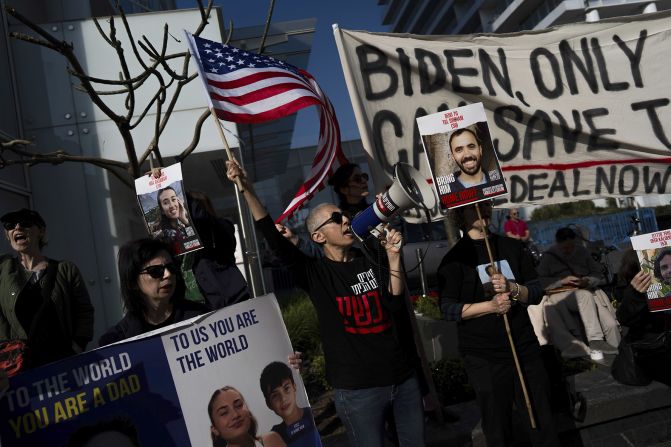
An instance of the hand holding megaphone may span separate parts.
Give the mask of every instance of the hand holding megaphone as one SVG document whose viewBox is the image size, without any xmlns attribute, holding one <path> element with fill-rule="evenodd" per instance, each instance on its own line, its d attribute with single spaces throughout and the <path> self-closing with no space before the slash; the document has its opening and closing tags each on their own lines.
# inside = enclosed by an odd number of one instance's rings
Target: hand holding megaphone
<svg viewBox="0 0 671 447">
<path fill-rule="evenodd" d="M 387 223 L 380 223 L 369 232 L 372 236 L 379 240 L 381 245 L 389 252 L 390 247 L 394 247 L 393 253 L 400 253 L 403 242 L 403 236 L 400 231 L 393 228 Z"/>
<path fill-rule="evenodd" d="M 434 207 L 436 202 L 433 190 L 427 181 L 418 170 L 406 163 L 396 163 L 394 170 L 394 182 L 388 190 L 377 196 L 375 202 L 352 219 L 351 226 L 352 231 L 358 239 L 362 240 L 366 238 L 368 234 L 375 230 L 380 234 L 381 230 L 376 230 L 380 225 L 406 209 L 414 207 L 424 207 L 430 209 Z"/>
</svg>

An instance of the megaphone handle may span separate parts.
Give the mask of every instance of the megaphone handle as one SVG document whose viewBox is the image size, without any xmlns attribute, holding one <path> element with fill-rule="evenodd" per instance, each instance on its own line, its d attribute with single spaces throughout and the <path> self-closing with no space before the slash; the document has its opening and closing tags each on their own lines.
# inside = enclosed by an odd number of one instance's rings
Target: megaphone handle
<svg viewBox="0 0 671 447">
<path fill-rule="evenodd" d="M 379 240 L 382 241 L 385 237 L 387 232 L 385 227 L 387 223 L 381 222 L 375 227 L 369 229 L 369 233 Z M 400 250 L 402 247 L 402 240 L 392 245 Z"/>
</svg>

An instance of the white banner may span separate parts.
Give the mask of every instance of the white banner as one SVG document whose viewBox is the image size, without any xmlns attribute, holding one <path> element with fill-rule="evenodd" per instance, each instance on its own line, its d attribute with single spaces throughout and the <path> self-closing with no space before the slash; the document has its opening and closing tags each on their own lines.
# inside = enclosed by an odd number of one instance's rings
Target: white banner
<svg viewBox="0 0 671 447">
<path fill-rule="evenodd" d="M 671 46 L 669 13 L 658 13 L 593 23 L 579 23 L 535 32 L 456 36 L 421 36 L 334 30 L 340 56 L 363 143 L 369 155 L 377 184 L 387 184 L 395 162 L 406 161 L 431 178 L 415 119 L 419 117 L 478 102 L 484 103 L 494 146 L 510 191 L 507 202 L 540 204 L 594 198 L 669 193 L 668 180 L 671 170 L 671 112 L 669 97 L 671 90 Z"/>
</svg>

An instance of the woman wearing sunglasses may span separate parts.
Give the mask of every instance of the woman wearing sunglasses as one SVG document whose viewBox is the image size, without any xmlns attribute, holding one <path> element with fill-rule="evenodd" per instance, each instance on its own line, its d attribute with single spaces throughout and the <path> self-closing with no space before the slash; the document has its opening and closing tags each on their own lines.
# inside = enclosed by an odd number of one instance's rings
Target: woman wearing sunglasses
<svg viewBox="0 0 671 447">
<path fill-rule="evenodd" d="M 158 240 L 146 238 L 126 243 L 119 251 L 118 262 L 121 292 L 126 314 L 120 322 L 105 333 L 98 342 L 102 346 L 167 326 L 205 313 L 208 309 L 203 305 L 184 299 L 185 287 L 179 266 L 171 253 L 168 245 Z"/>
<path fill-rule="evenodd" d="M 84 350 L 93 335 L 94 311 L 83 278 L 75 265 L 67 261 L 58 261 L 47 258 L 41 251 L 46 244 L 46 223 L 36 210 L 22 209 L 5 214 L 1 218 L 6 237 L 16 255 L 0 257 L 0 342 L 25 343 L 22 371 L 64 358 Z"/>
<path fill-rule="evenodd" d="M 324 352 L 328 382 L 333 387 L 336 410 L 346 429 L 352 446 L 380 447 L 384 445 L 384 415 L 392 407 L 400 447 L 420 447 L 424 445 L 424 419 L 420 389 L 413 361 L 399 339 L 398 324 L 392 315 L 404 308 L 405 277 L 401 265 L 401 233 L 390 227 L 380 242 L 372 247 L 376 252 L 369 258 L 353 246 L 355 241 L 348 217 L 334 204 L 322 203 L 311 209 L 305 223 L 312 241 L 323 248 L 324 256 L 320 258 L 309 258 L 280 233 L 248 181 L 245 173 L 235 160 L 226 161 L 228 178 L 241 184 L 242 193 L 256 222 L 257 227 L 281 261 L 290 267 L 298 286 L 307 292 L 316 310 Z"/>
<path fill-rule="evenodd" d="M 369 195 L 368 184 L 368 174 L 364 173 L 357 164 L 351 163 L 339 167 L 329 179 L 329 183 L 338 197 L 340 209 L 352 216 L 354 216 L 369 206 L 365 198 Z"/>
</svg>

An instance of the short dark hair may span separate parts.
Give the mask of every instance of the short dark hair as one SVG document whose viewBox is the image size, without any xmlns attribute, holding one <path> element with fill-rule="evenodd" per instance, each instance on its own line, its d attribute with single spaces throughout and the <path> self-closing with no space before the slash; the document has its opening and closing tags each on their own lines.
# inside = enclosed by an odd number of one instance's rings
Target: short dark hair
<svg viewBox="0 0 671 447">
<path fill-rule="evenodd" d="M 270 395 L 274 389 L 282 385 L 283 382 L 288 379 L 295 385 L 293 374 L 289 366 L 282 362 L 276 361 L 269 364 L 264 368 L 260 377 L 260 387 L 267 402 L 270 396 Z"/>
<path fill-rule="evenodd" d="M 346 202 L 346 198 L 344 194 L 340 192 L 340 188 L 347 186 L 350 177 L 355 169 L 360 167 L 359 165 L 354 163 L 349 163 L 344 165 L 339 166 L 329 179 L 328 184 L 332 186 L 334 191 L 338 197 L 341 203 Z"/>
<path fill-rule="evenodd" d="M 478 134 L 477 128 L 474 126 L 470 126 L 461 128 L 454 131 L 449 135 L 448 140 L 448 146 L 452 152 L 451 142 L 453 138 L 460 135 L 465 132 L 471 133 L 474 137 L 478 145 L 482 147 L 482 141 Z"/>
<path fill-rule="evenodd" d="M 100 422 L 96 424 L 84 426 L 78 429 L 70 436 L 67 447 L 81 447 L 99 434 L 106 432 L 117 432 L 122 434 L 128 438 L 135 446 L 140 447 L 137 430 L 131 420 L 126 417 L 120 417 L 109 420 Z"/>
<path fill-rule="evenodd" d="M 162 251 L 168 252 L 173 259 L 173 263 L 179 264 L 175 258 L 170 246 L 164 242 L 159 240 L 146 238 L 131 241 L 125 244 L 120 248 L 118 256 L 118 266 L 122 299 L 127 312 L 132 315 L 138 317 L 143 317 L 146 305 L 138 286 L 137 280 L 145 264 L 155 257 Z M 185 285 L 180 271 L 175 272 L 176 280 L 176 288 L 171 299 L 173 303 L 184 299 Z"/>
<path fill-rule="evenodd" d="M 556 243 L 560 243 L 568 240 L 572 240 L 576 239 L 577 235 L 574 230 L 568 227 L 562 227 L 557 230 L 555 235 L 555 239 Z"/>
<path fill-rule="evenodd" d="M 654 262 L 654 276 L 658 279 L 662 280 L 661 268 L 660 264 L 662 259 L 667 256 L 671 256 L 671 248 L 667 248 L 660 250 L 657 255 Z"/>
<path fill-rule="evenodd" d="M 451 216 L 457 227 L 464 231 L 469 229 L 469 225 L 467 221 L 468 220 L 466 216 L 467 213 L 477 213 L 475 208 L 476 204 L 471 204 L 451 209 Z M 478 206 L 482 207 L 486 209 L 493 209 L 492 201 L 488 200 L 478 202 Z M 481 214 L 484 214 L 482 208 L 481 210 Z M 487 217 L 491 218 L 491 213 Z"/>
</svg>

